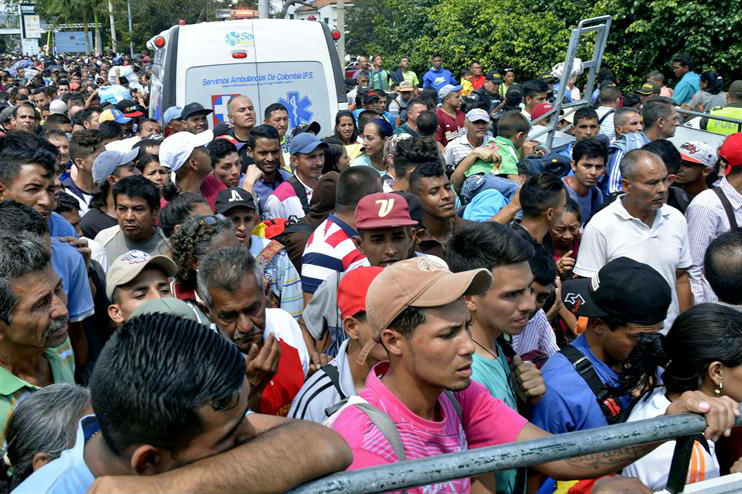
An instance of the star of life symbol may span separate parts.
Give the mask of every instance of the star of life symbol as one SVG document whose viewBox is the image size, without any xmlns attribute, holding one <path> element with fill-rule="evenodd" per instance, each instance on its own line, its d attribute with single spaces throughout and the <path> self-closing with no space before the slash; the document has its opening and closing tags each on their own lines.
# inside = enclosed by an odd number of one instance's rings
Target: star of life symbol
<svg viewBox="0 0 742 494">
<path fill-rule="evenodd" d="M 310 123 L 312 119 L 313 113 L 310 109 L 312 105 L 311 101 L 308 96 L 303 96 L 297 91 L 288 91 L 286 97 L 287 98 L 279 98 L 279 103 L 283 104 L 288 109 L 289 123 L 289 127 L 292 129 L 300 125 Z"/>
</svg>

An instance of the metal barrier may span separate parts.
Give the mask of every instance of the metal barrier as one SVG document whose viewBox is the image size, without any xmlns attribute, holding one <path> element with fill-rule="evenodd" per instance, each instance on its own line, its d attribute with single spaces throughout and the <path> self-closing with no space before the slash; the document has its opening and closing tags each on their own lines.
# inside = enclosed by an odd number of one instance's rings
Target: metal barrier
<svg viewBox="0 0 742 494">
<path fill-rule="evenodd" d="M 342 493 L 367 494 L 391 491 L 482 474 L 499 470 L 530 466 L 573 457 L 677 438 L 686 438 L 702 432 L 706 426 L 706 420 L 700 415 L 688 414 L 675 416 L 664 416 L 646 420 L 556 435 L 542 439 L 469 450 L 461 452 L 379 466 L 348 472 L 341 472 L 318 479 L 291 490 L 290 494 L 338 494 Z M 742 416 L 737 418 L 736 426 L 742 425 Z M 667 492 L 682 492 L 683 486 L 678 490 Z"/>
</svg>

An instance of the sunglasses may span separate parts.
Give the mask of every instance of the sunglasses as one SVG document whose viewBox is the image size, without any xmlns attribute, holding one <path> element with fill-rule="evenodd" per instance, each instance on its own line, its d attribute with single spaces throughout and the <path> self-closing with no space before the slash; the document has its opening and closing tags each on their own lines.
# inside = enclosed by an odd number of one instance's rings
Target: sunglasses
<svg viewBox="0 0 742 494">
<path fill-rule="evenodd" d="M 199 222 L 199 226 L 208 225 L 212 226 L 216 224 L 220 221 L 226 219 L 225 215 L 220 214 L 216 214 L 214 215 L 206 216 L 202 218 Z"/>
</svg>

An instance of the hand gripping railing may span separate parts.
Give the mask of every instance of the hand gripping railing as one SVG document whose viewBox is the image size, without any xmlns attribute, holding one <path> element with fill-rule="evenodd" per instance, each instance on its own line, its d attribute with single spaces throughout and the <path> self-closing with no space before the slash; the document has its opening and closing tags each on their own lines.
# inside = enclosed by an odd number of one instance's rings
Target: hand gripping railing
<svg viewBox="0 0 742 494">
<path fill-rule="evenodd" d="M 702 415 L 686 414 L 662 417 L 557 435 L 541 439 L 469 450 L 461 452 L 367 468 L 350 472 L 336 473 L 308 483 L 291 490 L 289 494 L 338 494 L 343 493 L 366 494 L 390 491 L 478 475 L 499 470 L 523 467 L 579 456 L 607 451 L 654 442 L 680 438 L 690 438 L 706 429 L 706 420 Z M 682 486 L 668 486 L 668 492 L 680 492 L 684 488 L 684 474 Z M 683 440 L 679 439 L 676 454 L 682 447 Z M 737 417 L 736 426 L 742 425 L 742 417 Z"/>
</svg>

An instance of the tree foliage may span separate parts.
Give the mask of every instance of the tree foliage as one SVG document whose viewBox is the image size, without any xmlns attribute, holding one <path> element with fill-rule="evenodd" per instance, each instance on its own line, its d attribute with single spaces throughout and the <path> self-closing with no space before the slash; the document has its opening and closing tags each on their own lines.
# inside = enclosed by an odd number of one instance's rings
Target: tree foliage
<svg viewBox="0 0 742 494">
<path fill-rule="evenodd" d="M 728 83 L 742 73 L 742 11 L 737 0 L 598 0 L 592 5 L 580 0 L 378 0 L 356 0 L 354 8 L 348 9 L 347 21 L 348 31 L 346 51 L 353 54 L 382 53 L 387 67 L 393 68 L 402 56 L 409 56 L 412 68 L 421 75 L 429 66 L 430 54 L 440 51 L 446 67 L 457 73 L 473 60 L 480 60 L 487 69 L 509 66 L 516 68 L 520 80 L 533 77 L 563 60 L 571 31 L 581 19 L 609 14 L 613 17 L 613 23 L 602 66 L 614 70 L 626 87 L 643 83 L 649 70 L 662 70 L 670 77 L 671 56 L 681 51 L 690 53 L 697 60 L 700 70 L 714 69 L 722 74 Z M 589 40 L 578 54 L 583 60 L 589 58 L 592 48 Z"/>
</svg>

